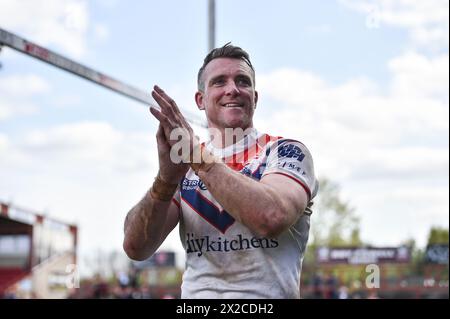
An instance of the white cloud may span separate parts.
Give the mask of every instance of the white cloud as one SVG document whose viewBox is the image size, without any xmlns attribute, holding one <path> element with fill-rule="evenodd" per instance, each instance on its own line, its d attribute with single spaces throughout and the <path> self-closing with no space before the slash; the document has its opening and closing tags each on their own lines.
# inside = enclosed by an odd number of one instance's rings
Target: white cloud
<svg viewBox="0 0 450 319">
<path fill-rule="evenodd" d="M 442 99 L 448 98 L 449 76 L 449 55 L 445 53 L 434 58 L 429 58 L 412 51 L 391 60 L 388 65 L 394 76 L 392 87 L 394 95 L 419 97 L 428 96 L 436 97 Z"/>
<path fill-rule="evenodd" d="M 13 104 L 6 102 L 0 100 L 0 121 L 5 120 L 17 115 L 28 115 L 37 112 L 38 108 L 34 105 L 30 104 L 26 104 L 16 103 Z"/>
<path fill-rule="evenodd" d="M 123 133 L 113 128 L 110 124 L 102 122 L 77 122 L 38 130 L 28 131 L 16 142 L 21 153 L 27 154 L 30 164 L 38 159 L 42 160 L 46 165 L 50 163 L 53 168 L 64 168 L 75 163 L 79 166 L 89 165 L 90 169 L 99 169 L 106 172 L 129 172 L 152 167 L 145 150 L 151 143 L 153 139 L 138 133 Z"/>
<path fill-rule="evenodd" d="M 45 80 L 39 76 L 32 74 L 26 74 L 20 75 L 17 74 L 13 75 L 0 78 L 0 92 L 4 95 L 10 95 L 28 97 L 35 94 L 48 93 L 50 90 L 50 84 Z"/>
<path fill-rule="evenodd" d="M 83 122 L 79 123 L 62 125 L 44 130 L 39 130 L 28 133 L 25 139 L 25 147 L 31 149 L 39 151 L 51 152 L 55 151 L 61 153 L 69 150 L 72 156 L 75 154 L 81 158 L 88 156 L 96 158 L 105 152 L 96 153 L 101 149 L 110 149 L 116 143 L 120 142 L 122 137 L 120 133 L 116 132 L 109 124 L 94 122 Z"/>
<path fill-rule="evenodd" d="M 90 121 L 64 124 L 32 131 L 11 137 L 0 133 L 0 174 L 4 183 L 0 183 L 1 200 L 10 200 L 23 207 L 29 207 L 36 211 L 44 211 L 50 216 L 69 222 L 76 222 L 80 227 L 80 255 L 84 256 L 98 249 L 120 251 L 123 238 L 123 224 L 126 213 L 144 194 L 152 184 L 158 165 L 154 132 L 122 132 L 107 123 Z"/>
<path fill-rule="evenodd" d="M 5 134 L 0 133 L 0 152 L 4 152 L 7 148 L 9 143 L 8 138 Z"/>
<path fill-rule="evenodd" d="M 383 24 L 393 26 L 400 27 L 408 29 L 414 45 L 422 47 L 426 47 L 435 49 L 448 48 L 449 35 L 448 31 L 449 27 L 449 2 L 446 0 L 431 0 L 427 1 L 417 0 L 339 0 L 340 4 L 367 15 L 367 20 L 378 27 L 382 27 Z"/>
<path fill-rule="evenodd" d="M 258 78 L 258 88 L 261 93 L 259 107 L 263 107 L 265 98 L 275 99 L 264 103 L 270 104 L 277 103 L 278 112 L 270 115 L 282 123 L 297 121 L 295 115 L 302 119 L 302 125 L 309 130 L 301 129 L 304 138 L 315 140 L 318 132 L 332 136 L 337 129 L 344 138 L 339 141 L 339 146 L 351 149 L 353 144 L 367 147 L 377 145 L 390 146 L 413 137 L 420 139 L 429 138 L 445 134 L 448 130 L 448 67 L 448 55 L 431 59 L 415 54 L 408 53 L 388 63 L 393 74 L 388 95 L 381 92 L 375 83 L 366 78 L 353 79 L 336 86 L 329 85 L 317 75 L 305 71 L 289 69 L 281 69 Z M 292 125 L 287 133 L 294 134 L 298 131 L 297 125 Z M 281 126 L 287 130 L 286 125 Z M 389 133 L 389 139 L 385 138 Z"/>
<path fill-rule="evenodd" d="M 449 163 L 448 146 L 449 117 L 448 96 L 448 54 L 429 58 L 414 52 L 408 52 L 387 62 L 387 66 L 393 75 L 386 91 L 380 90 L 374 82 L 366 78 L 353 79 L 338 85 L 331 85 L 314 73 L 292 69 L 281 69 L 258 77 L 258 89 L 260 93 L 259 111 L 256 115 L 256 127 L 263 131 L 301 140 L 309 147 L 314 158 L 316 174 L 328 177 L 339 183 L 346 192 L 346 198 L 357 207 L 357 212 L 362 218 L 363 236 L 368 236 L 374 244 L 385 244 L 388 240 L 392 245 L 417 233 L 422 245 L 429 227 L 435 224 L 448 225 L 448 167 Z M 395 220 L 403 224 L 397 231 L 370 227 L 380 227 L 386 220 L 378 221 L 381 211 L 383 216 L 396 214 Z M 393 233 L 377 240 L 376 233 L 384 233 L 389 231 Z M 423 222 L 419 225 L 414 225 L 415 215 Z M 276 110 L 265 109 L 269 105 L 277 105 Z M 426 220 L 426 215 L 433 215 L 433 220 Z M 422 203 L 414 207 L 413 202 Z"/>
<path fill-rule="evenodd" d="M 449 161 L 448 150 L 444 149 L 437 149 L 422 147 L 401 147 L 397 148 L 371 149 L 363 157 L 365 158 L 364 164 L 355 166 L 352 172 L 351 179 L 376 180 L 403 180 L 405 181 L 422 179 L 423 180 L 440 180 L 442 175 L 448 175 L 448 165 Z"/>
<path fill-rule="evenodd" d="M 43 1 L 27 0 L 15 1 L 17 0 L 1 0 L 0 21 L 2 21 L 2 27 L 8 30 L 26 38 L 31 41 L 45 46 L 54 45 L 69 54 L 75 57 L 80 57 L 86 52 L 86 39 L 89 29 L 89 17 L 88 2 L 84 0 L 47 0 Z"/>
<path fill-rule="evenodd" d="M 409 184 L 381 180 L 374 182 L 361 183 L 350 190 L 352 194 L 347 191 L 347 195 L 352 205 L 354 205 L 361 216 L 362 236 L 366 241 L 380 245 L 389 245 L 398 244 L 410 238 L 414 238 L 419 247 L 425 247 L 430 226 L 449 227 L 448 216 L 449 212 L 448 185 L 440 187 L 430 187 L 429 185 L 410 182 Z M 356 187 L 363 188 L 366 192 L 353 196 L 357 191 Z"/>
<path fill-rule="evenodd" d="M 20 114 L 21 115 L 32 114 L 36 112 L 39 108 L 32 102 L 32 98 L 44 94 L 51 92 L 51 86 L 45 79 L 33 74 L 23 74 L 21 75 L 17 74 L 15 75 L 7 76 L 0 78 L 0 121 L 8 119 Z"/>
</svg>

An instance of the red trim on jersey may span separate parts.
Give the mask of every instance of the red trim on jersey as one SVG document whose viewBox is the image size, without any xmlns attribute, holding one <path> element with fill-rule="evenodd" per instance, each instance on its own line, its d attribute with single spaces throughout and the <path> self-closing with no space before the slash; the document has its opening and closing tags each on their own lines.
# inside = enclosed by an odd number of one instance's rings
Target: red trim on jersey
<svg viewBox="0 0 450 319">
<path fill-rule="evenodd" d="M 172 198 L 172 200 L 176 206 L 180 209 L 180 203 L 174 198 Z"/>
<path fill-rule="evenodd" d="M 221 209 L 215 204 L 213 202 L 203 195 L 201 193 L 198 189 L 195 189 L 196 192 L 199 196 L 200 197 L 204 200 L 209 204 L 215 208 L 215 209 L 219 210 L 220 213 L 222 213 L 223 209 Z"/>
<path fill-rule="evenodd" d="M 204 216 L 203 214 L 202 214 L 189 203 L 186 199 L 181 196 L 180 198 L 193 210 L 198 214 L 206 221 L 208 222 L 208 221 Z"/>
<path fill-rule="evenodd" d="M 258 156 L 267 144 L 272 141 L 275 141 L 283 137 L 277 136 L 278 137 L 271 136 L 267 134 L 264 134 L 257 138 L 255 143 L 248 147 L 243 151 L 239 153 L 231 155 L 231 156 L 224 158 L 224 161 L 227 166 L 236 171 L 242 170 L 247 163 L 251 160 Z"/>
<path fill-rule="evenodd" d="M 172 199 L 172 201 L 178 208 L 178 217 L 180 220 L 182 216 L 180 215 L 182 214 L 181 209 L 181 205 L 175 198 L 174 196 Z"/>
<path fill-rule="evenodd" d="M 295 181 L 303 187 L 303 188 L 306 192 L 308 196 L 308 200 L 312 199 L 311 198 L 311 191 L 310 191 L 308 186 L 307 186 L 300 180 L 292 176 L 285 173 L 279 172 L 269 172 L 264 176 L 272 174 L 277 174 L 285 176 Z"/>
<path fill-rule="evenodd" d="M 224 163 L 230 168 L 235 171 L 239 171 L 243 169 L 244 165 L 241 163 L 231 162 L 231 163 L 227 161 L 227 162 Z"/>
<path fill-rule="evenodd" d="M 223 214 L 225 211 L 223 208 L 221 209 L 215 204 L 206 197 L 197 189 L 196 188 L 196 192 L 204 201 L 208 202 L 208 203 L 219 211 L 219 214 Z M 224 235 L 228 228 L 234 224 L 235 218 L 228 213 L 233 219 L 233 223 L 228 226 L 224 231 L 224 233 L 223 231 Z M 218 228 L 217 227 L 210 223 L 212 225 L 216 228 Z"/>
</svg>

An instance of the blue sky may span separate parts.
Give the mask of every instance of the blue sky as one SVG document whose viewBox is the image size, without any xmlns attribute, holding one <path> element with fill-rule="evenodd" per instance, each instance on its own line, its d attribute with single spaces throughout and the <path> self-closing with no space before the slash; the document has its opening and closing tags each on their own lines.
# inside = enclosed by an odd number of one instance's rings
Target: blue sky
<svg viewBox="0 0 450 319">
<path fill-rule="evenodd" d="M 396 245 L 411 237 L 424 246 L 430 226 L 448 227 L 449 200 L 448 195 L 448 1 L 396 0 L 258 1 L 216 0 L 216 45 L 231 41 L 249 51 L 257 73 L 256 82 L 260 97 L 255 122 L 257 129 L 270 133 L 296 138 L 306 143 L 314 156 L 317 176 L 330 178 L 341 186 L 343 198 L 353 206 L 360 217 L 363 239 L 376 245 Z M 145 106 L 5 47 L 0 55 L 0 165 L 0 198 L 80 225 L 80 254 L 87 255 L 99 250 L 121 250 L 123 217 L 149 187 L 157 170 L 155 141 L 156 123 Z M 146 91 L 157 83 L 173 96 L 182 108 L 195 112 L 194 96 L 197 71 L 207 51 L 207 0 L 184 1 L 60 0 L 31 1 L 0 0 L 0 26 L 19 35 Z M 181 251 L 176 231 L 163 246 Z M 320 211 L 313 217 L 320 219 Z"/>
</svg>

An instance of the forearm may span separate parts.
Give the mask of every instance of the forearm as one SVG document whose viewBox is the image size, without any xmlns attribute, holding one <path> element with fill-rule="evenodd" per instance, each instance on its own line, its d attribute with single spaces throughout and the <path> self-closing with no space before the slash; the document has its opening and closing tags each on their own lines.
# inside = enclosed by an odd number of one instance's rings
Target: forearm
<svg viewBox="0 0 450 319">
<path fill-rule="evenodd" d="M 275 191 L 268 185 L 259 182 L 232 170 L 222 163 L 217 163 L 207 172 L 199 171 L 198 175 L 205 184 L 212 195 L 230 215 L 256 233 L 262 236 L 273 237 L 286 227 L 287 221 L 287 214 L 283 202 Z"/>
<path fill-rule="evenodd" d="M 153 200 L 149 190 L 141 201 L 134 206 L 127 215 L 124 227 L 125 236 L 123 245 L 125 251 L 130 258 L 136 260 L 144 260 L 153 254 L 161 244 L 164 228 L 167 218 L 170 201 Z"/>
</svg>

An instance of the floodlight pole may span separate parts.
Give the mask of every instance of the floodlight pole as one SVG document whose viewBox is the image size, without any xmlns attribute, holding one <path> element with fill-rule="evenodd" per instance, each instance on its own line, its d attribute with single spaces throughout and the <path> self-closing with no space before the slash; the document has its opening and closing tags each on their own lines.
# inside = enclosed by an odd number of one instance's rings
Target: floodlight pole
<svg viewBox="0 0 450 319">
<path fill-rule="evenodd" d="M 215 48 L 215 0 L 208 0 L 208 52 L 209 52 Z"/>
</svg>

